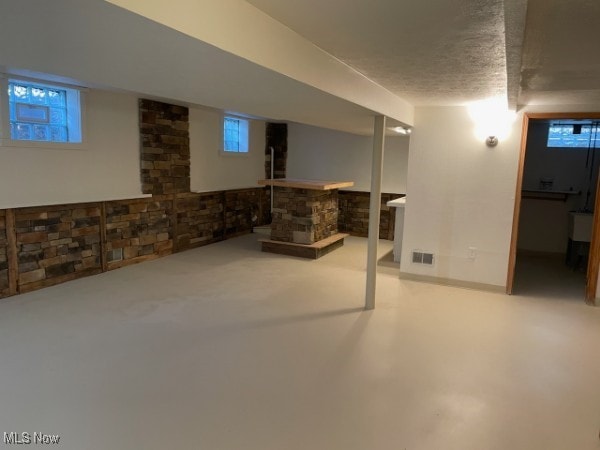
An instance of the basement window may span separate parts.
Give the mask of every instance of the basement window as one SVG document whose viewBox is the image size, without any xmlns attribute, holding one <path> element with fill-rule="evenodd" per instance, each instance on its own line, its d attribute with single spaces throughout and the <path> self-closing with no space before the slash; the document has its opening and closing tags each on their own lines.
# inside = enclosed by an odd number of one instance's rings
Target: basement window
<svg viewBox="0 0 600 450">
<path fill-rule="evenodd" d="M 8 145 L 52 146 L 57 144 L 63 147 L 82 143 L 82 107 L 80 90 L 74 88 L 56 85 L 38 81 L 8 78 L 2 80 L 2 91 L 7 93 L 7 100 L 2 101 L 3 132 L 2 141 Z"/>
<path fill-rule="evenodd" d="M 230 154 L 242 153 L 247 154 L 249 150 L 248 141 L 249 143 L 249 121 L 244 119 L 230 116 L 225 116 L 223 119 L 223 152 Z"/>
<path fill-rule="evenodd" d="M 549 127 L 547 143 L 547 148 L 596 148 L 600 147 L 600 127 L 598 122 L 589 121 L 566 121 L 551 121 Z"/>
</svg>

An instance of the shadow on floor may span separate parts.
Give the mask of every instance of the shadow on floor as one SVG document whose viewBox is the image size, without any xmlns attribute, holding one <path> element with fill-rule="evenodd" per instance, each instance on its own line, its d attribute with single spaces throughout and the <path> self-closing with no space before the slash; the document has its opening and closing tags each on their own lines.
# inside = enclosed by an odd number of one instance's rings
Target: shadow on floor
<svg viewBox="0 0 600 450">
<path fill-rule="evenodd" d="M 566 265 L 563 257 L 559 255 L 522 255 L 518 254 L 517 259 L 513 292 L 515 295 L 543 297 L 562 300 L 584 302 L 585 297 L 586 277 L 585 270 L 574 270 Z"/>
<path fill-rule="evenodd" d="M 390 249 L 390 250 L 382 254 L 381 255 L 378 259 L 378 265 L 381 266 L 399 269 L 400 263 L 395 261 L 394 260 L 393 249 Z"/>
</svg>

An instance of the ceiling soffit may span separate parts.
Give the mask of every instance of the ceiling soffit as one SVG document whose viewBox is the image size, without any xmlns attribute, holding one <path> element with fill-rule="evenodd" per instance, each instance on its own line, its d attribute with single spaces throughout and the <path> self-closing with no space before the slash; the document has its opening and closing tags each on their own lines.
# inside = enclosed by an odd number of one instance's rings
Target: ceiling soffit
<svg viewBox="0 0 600 450">
<path fill-rule="evenodd" d="M 600 99 L 600 53 L 597 48 L 600 41 L 600 3 L 596 0 L 573 0 L 568 2 L 557 0 L 529 0 L 522 63 L 520 104 L 526 105 L 547 104 L 597 104 Z"/>
</svg>

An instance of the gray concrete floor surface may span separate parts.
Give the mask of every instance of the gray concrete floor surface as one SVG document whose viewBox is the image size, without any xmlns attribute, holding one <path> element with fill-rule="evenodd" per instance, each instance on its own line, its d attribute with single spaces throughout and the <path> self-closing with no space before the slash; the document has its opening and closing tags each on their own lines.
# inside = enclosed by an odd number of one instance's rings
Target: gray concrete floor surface
<svg viewBox="0 0 600 450">
<path fill-rule="evenodd" d="M 376 310 L 363 312 L 367 239 L 347 238 L 344 247 L 316 261 L 259 252 L 258 234 L 246 236 L 0 301 L 0 432 L 59 434 L 61 449 L 354 450 L 476 450 L 600 450 L 600 309 L 584 305 L 582 285 L 571 288 L 548 287 L 549 269 L 536 269 L 535 261 L 519 261 L 515 296 L 401 280 L 396 267 L 384 256 L 378 277 Z M 382 241 L 380 254 L 389 255 L 391 242 Z M 582 281 L 567 271 L 566 279 Z"/>
</svg>

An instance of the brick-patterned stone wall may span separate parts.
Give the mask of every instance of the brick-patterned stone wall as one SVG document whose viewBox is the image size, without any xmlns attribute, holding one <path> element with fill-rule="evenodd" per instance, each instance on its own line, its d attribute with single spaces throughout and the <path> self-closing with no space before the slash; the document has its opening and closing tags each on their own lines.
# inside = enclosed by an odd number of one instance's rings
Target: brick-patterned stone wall
<svg viewBox="0 0 600 450">
<path fill-rule="evenodd" d="M 239 190 L 152 196 L 147 198 L 78 204 L 46 206 L 0 210 L 0 298 L 22 292 L 26 292 L 78 278 L 163 256 L 179 251 L 208 244 L 251 231 L 253 214 L 259 216 L 265 193 L 261 187 Z M 8 218 L 8 213 L 14 214 L 14 228 Z M 10 279 L 11 269 L 16 275 Z"/>
<path fill-rule="evenodd" d="M 269 207 L 265 203 L 265 192 L 263 188 L 250 188 L 246 189 L 201 193 L 192 193 L 178 196 L 176 204 L 177 224 L 177 251 L 201 246 L 239 235 L 251 232 L 253 225 L 260 225 L 265 223 L 264 210 Z M 256 222 L 251 220 L 256 216 Z"/>
<path fill-rule="evenodd" d="M 9 284 L 8 271 L 8 243 L 6 231 L 6 213 L 4 210 L 0 210 L 0 298 L 8 295 Z"/>
<path fill-rule="evenodd" d="M 311 244 L 326 238 L 337 233 L 338 227 L 338 190 L 323 191 L 280 187 L 275 187 L 273 215 L 271 226 L 271 240 L 304 244 Z"/>
<path fill-rule="evenodd" d="M 368 236 L 370 192 L 348 191 L 339 191 L 339 208 L 338 227 L 340 231 L 356 236 L 364 237 Z M 394 240 L 395 210 L 386 205 L 387 201 L 403 196 L 403 194 L 386 193 L 382 193 L 381 200 L 381 205 L 379 235 L 380 239 Z"/>
<path fill-rule="evenodd" d="M 271 178 L 271 146 L 274 150 L 274 178 L 286 178 L 287 156 L 287 123 L 266 123 L 266 137 L 265 160 L 265 174 L 267 179 Z"/>
<path fill-rule="evenodd" d="M 210 193 L 194 193 L 178 196 L 176 203 L 177 231 L 177 247 L 178 251 L 193 248 L 223 240 L 225 235 L 225 229 L 223 212 L 224 210 L 224 192 L 214 192 Z"/>
<path fill-rule="evenodd" d="M 265 163 L 265 179 L 271 179 L 271 146 L 274 150 L 273 169 L 273 178 L 285 178 L 287 173 L 287 138 L 288 132 L 286 123 L 266 123 L 266 130 Z M 265 187 L 265 204 L 269 206 L 264 212 L 263 216 L 265 223 L 269 223 L 271 219 L 270 215 L 271 193 L 270 187 Z"/>
<path fill-rule="evenodd" d="M 253 225 L 260 225 L 267 223 L 265 219 L 265 207 L 268 208 L 265 204 L 265 200 L 266 194 L 264 188 L 258 188 L 254 189 L 249 189 L 225 191 L 225 232 L 228 237 L 234 236 L 246 233 L 252 230 Z"/>
<path fill-rule="evenodd" d="M 59 283 L 101 271 L 101 239 L 100 234 L 101 210 L 98 204 L 78 204 L 61 206 L 25 208 L 15 210 L 15 224 L 18 266 L 18 277 L 19 291 L 24 292 Z"/>
<path fill-rule="evenodd" d="M 140 99 L 141 167 L 142 193 L 157 195 L 163 194 L 184 193 L 190 191 L 190 156 L 189 133 L 189 113 L 188 108 L 144 99 Z"/>
<path fill-rule="evenodd" d="M 271 215 L 270 208 L 271 210 L 270 195 L 270 187 L 265 187 L 257 189 L 260 191 L 259 198 L 260 204 L 258 205 L 258 209 L 257 220 L 254 224 L 254 226 L 261 225 L 270 224 L 271 220 Z M 253 212 L 256 213 L 256 206 L 253 200 L 252 203 Z"/>
<path fill-rule="evenodd" d="M 158 197 L 107 202 L 105 207 L 106 211 L 106 240 L 105 251 L 109 270 L 144 260 L 167 255 L 173 252 L 174 206 L 174 199 L 168 196 L 156 196 Z"/>
</svg>

